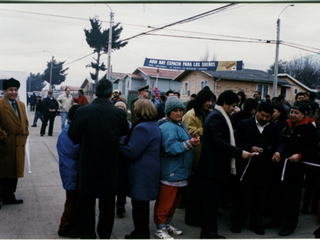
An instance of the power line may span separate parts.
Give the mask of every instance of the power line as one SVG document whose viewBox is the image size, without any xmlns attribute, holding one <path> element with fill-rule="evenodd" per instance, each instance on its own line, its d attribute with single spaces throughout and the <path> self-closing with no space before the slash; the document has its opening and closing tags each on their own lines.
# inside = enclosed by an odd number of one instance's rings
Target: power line
<svg viewBox="0 0 320 240">
<path fill-rule="evenodd" d="M 68 65 L 81 60 L 95 53 L 92 53 L 94 52 L 91 53 L 86 55 L 75 60 L 65 64 L 66 65 Z"/>
<path fill-rule="evenodd" d="M 237 42 L 242 43 L 240 42 L 253 43 L 266 43 L 266 41 L 261 41 L 260 39 L 252 40 L 243 40 L 225 39 L 212 38 L 206 37 L 199 37 L 187 36 L 177 35 L 159 34 L 148 34 L 146 35 L 155 36 L 169 37 L 182 38 L 192 39 L 203 40 L 221 41 L 232 42 Z"/>
<path fill-rule="evenodd" d="M 127 41 L 134 38 L 149 34 L 149 33 L 161 30 L 165 28 L 170 27 L 176 25 L 178 25 L 196 20 L 207 16 L 224 10 L 236 4 L 237 3 L 231 3 L 231 4 L 208 11 L 201 14 L 196 15 L 192 17 L 185 19 L 169 24 L 144 32 L 141 33 L 125 39 L 119 41 L 122 42 Z"/>
</svg>

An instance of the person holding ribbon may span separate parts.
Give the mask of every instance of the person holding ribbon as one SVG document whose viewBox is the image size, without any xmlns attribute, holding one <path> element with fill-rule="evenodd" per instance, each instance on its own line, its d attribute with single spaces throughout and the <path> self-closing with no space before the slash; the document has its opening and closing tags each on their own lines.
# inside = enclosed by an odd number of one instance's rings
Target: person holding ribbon
<svg viewBox="0 0 320 240">
<path fill-rule="evenodd" d="M 277 154 L 273 155 L 276 151 L 281 151 L 278 146 L 278 141 L 280 133 L 280 127 L 275 122 L 271 121 L 274 110 L 273 105 L 267 102 L 261 102 L 257 108 L 257 112 L 254 117 L 248 118 L 241 121 L 236 130 L 235 133 L 236 146 L 247 151 L 256 154 L 248 160 L 239 158 L 236 161 L 237 176 L 235 184 L 236 184 L 235 194 L 231 217 L 232 217 L 232 226 L 231 231 L 234 233 L 240 233 L 246 221 L 249 211 L 251 216 L 250 223 L 250 229 L 258 235 L 264 235 L 265 231 L 262 225 L 264 203 L 267 195 L 267 191 L 270 181 L 273 163 L 271 159 L 280 157 Z"/>
<path fill-rule="evenodd" d="M 306 117 L 308 106 L 302 102 L 295 102 L 290 111 L 290 118 L 282 131 L 280 138 L 280 143 L 284 148 L 282 153 L 278 152 L 281 157 L 280 164 L 282 168 L 282 177 L 278 176 L 280 181 L 275 186 L 273 196 L 275 198 L 272 202 L 277 203 L 272 207 L 271 221 L 263 226 L 266 228 L 282 228 L 278 235 L 283 236 L 287 236 L 293 233 L 297 226 L 299 217 L 303 179 L 304 170 L 316 167 L 319 162 L 319 146 L 316 128 L 310 123 Z M 275 161 L 279 162 L 278 157 Z"/>
</svg>

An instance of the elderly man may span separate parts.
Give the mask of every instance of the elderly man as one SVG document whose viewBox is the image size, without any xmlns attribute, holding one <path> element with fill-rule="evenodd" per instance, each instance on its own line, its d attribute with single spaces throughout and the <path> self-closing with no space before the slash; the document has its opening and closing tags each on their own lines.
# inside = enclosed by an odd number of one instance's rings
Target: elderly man
<svg viewBox="0 0 320 240">
<path fill-rule="evenodd" d="M 1 202 L 4 204 L 19 204 L 23 203 L 23 199 L 16 199 L 15 194 L 18 178 L 24 177 L 25 149 L 26 142 L 29 134 L 28 127 L 29 126 L 24 103 L 18 100 L 16 100 L 18 95 L 18 90 L 20 86 L 20 82 L 12 78 L 11 79 L 3 81 L 3 87 L 4 97 L 0 101 L 0 175 L 0 209 L 1 207 Z"/>
<path fill-rule="evenodd" d="M 133 126 L 134 124 L 137 120 L 137 119 L 134 112 L 134 103 L 139 99 L 148 99 L 150 93 L 148 89 L 149 89 L 149 85 L 145 85 L 147 86 L 143 86 L 139 88 L 138 87 L 138 92 L 139 96 L 135 98 L 131 101 L 130 109 L 131 113 L 131 122 Z"/>
<path fill-rule="evenodd" d="M 78 180 L 78 189 L 80 200 L 79 216 L 80 226 L 80 238 L 89 238 L 94 239 L 97 237 L 95 231 L 95 213 L 96 198 L 99 198 L 99 221 L 97 227 L 97 233 L 101 239 L 110 238 L 114 222 L 115 206 L 115 195 L 117 192 L 117 187 L 119 180 L 119 172 L 120 164 L 119 160 L 120 150 L 119 146 L 120 136 L 128 135 L 129 129 L 125 111 L 116 107 L 109 101 L 112 93 L 112 83 L 108 80 L 100 80 L 96 86 L 96 93 L 97 98 L 93 100 L 91 104 L 85 105 L 77 110 L 69 128 L 68 135 L 71 140 L 76 144 L 80 144 Z"/>
<path fill-rule="evenodd" d="M 69 87 L 66 87 L 65 89 L 65 93 L 61 94 L 57 99 L 58 103 L 59 103 L 61 119 L 61 130 L 63 130 L 65 126 L 65 123 L 67 119 L 68 113 L 74 102 L 73 98 L 70 94 L 70 90 L 71 91 Z"/>
</svg>

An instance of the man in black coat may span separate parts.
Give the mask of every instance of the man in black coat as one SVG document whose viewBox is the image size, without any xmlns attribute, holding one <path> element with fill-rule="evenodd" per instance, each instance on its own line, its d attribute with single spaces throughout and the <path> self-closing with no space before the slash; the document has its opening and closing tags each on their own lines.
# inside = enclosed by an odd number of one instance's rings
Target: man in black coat
<svg viewBox="0 0 320 240">
<path fill-rule="evenodd" d="M 30 111 L 35 111 L 35 106 L 37 101 L 37 97 L 36 97 L 35 93 L 33 93 L 30 98 Z"/>
<path fill-rule="evenodd" d="M 207 117 L 204 124 L 204 129 L 202 139 L 202 146 L 199 164 L 199 171 L 201 178 L 200 182 L 201 186 L 201 210 L 202 222 L 200 238 L 205 238 L 209 239 L 218 238 L 225 238 L 225 237 L 218 235 L 218 230 L 217 221 L 219 206 L 221 192 L 223 183 L 229 173 L 232 169 L 233 164 L 232 158 L 241 158 L 248 159 L 252 154 L 235 146 L 235 144 L 231 122 L 228 115 L 233 111 L 239 100 L 237 94 L 231 91 L 225 91 L 219 96 L 215 108 Z"/>
<path fill-rule="evenodd" d="M 231 231 L 235 233 L 240 233 L 242 228 L 245 223 L 248 214 L 251 210 L 250 229 L 260 236 L 265 234 L 264 228 L 262 226 L 262 217 L 264 209 L 264 203 L 266 196 L 268 187 L 272 173 L 272 167 L 273 161 L 281 159 L 279 153 L 274 152 L 279 151 L 278 140 L 280 133 L 279 125 L 272 121 L 271 120 L 274 109 L 272 104 L 267 102 L 263 102 L 259 104 L 255 117 L 243 120 L 239 124 L 235 133 L 236 145 L 244 150 L 257 153 L 248 160 L 238 158 L 236 162 L 237 176 L 237 185 L 232 212 L 232 226 Z"/>
<path fill-rule="evenodd" d="M 37 96 L 37 100 L 36 107 L 33 124 L 31 127 L 37 127 L 37 120 L 40 119 L 42 123 L 43 121 L 43 101 L 41 100 L 41 96 L 39 96 L 41 95 Z"/>
<path fill-rule="evenodd" d="M 57 101 L 53 96 L 53 91 L 49 89 L 47 98 L 44 99 L 43 104 L 43 120 L 40 132 L 40 136 L 44 136 L 46 128 L 48 122 L 49 120 L 49 126 L 48 135 L 52 137 L 54 122 L 59 105 Z"/>
<path fill-rule="evenodd" d="M 95 208 L 96 198 L 99 198 L 99 208 L 100 212 L 97 230 L 100 239 L 106 238 L 110 238 L 114 222 L 115 206 L 115 197 L 117 189 L 119 170 L 119 141 L 120 137 L 128 134 L 129 128 L 125 111 L 114 106 L 110 100 L 112 92 L 112 83 L 108 80 L 100 80 L 96 87 L 96 94 L 97 98 L 91 103 L 80 108 L 76 111 L 74 118 L 70 125 L 68 133 L 69 138 L 75 143 L 80 145 L 78 183 L 77 188 L 80 200 L 79 204 L 80 238 L 87 238 L 94 239 L 97 237 L 95 233 Z"/>
</svg>

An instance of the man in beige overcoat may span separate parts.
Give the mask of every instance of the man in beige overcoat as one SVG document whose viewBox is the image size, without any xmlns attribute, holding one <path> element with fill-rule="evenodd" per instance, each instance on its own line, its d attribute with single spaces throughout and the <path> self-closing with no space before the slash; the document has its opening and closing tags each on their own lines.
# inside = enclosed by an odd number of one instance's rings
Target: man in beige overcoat
<svg viewBox="0 0 320 240">
<path fill-rule="evenodd" d="M 28 135 L 29 135 L 28 126 L 28 121 L 25 106 L 23 102 L 17 100 L 18 90 L 20 86 L 20 82 L 12 78 L 3 81 L 3 87 L 4 97 L 0 99 L 0 209 L 2 204 L 19 204 L 23 203 L 23 199 L 16 199 L 15 194 L 18 178 L 24 177 L 25 151 L 25 147 Z"/>
</svg>

